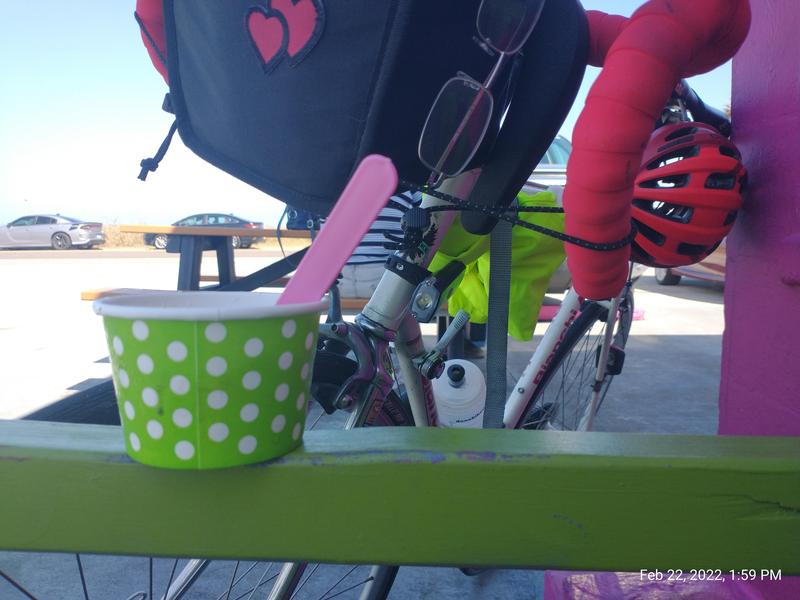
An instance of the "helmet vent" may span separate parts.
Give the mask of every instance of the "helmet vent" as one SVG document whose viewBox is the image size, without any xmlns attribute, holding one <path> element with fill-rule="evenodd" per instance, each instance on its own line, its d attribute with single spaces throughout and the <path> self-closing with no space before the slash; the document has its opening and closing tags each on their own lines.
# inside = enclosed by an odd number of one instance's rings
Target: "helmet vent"
<svg viewBox="0 0 800 600">
<path fill-rule="evenodd" d="M 671 141 L 678 138 L 693 134 L 697 132 L 697 127 L 684 127 L 672 132 L 665 137 L 665 141 Z"/>
<path fill-rule="evenodd" d="M 658 261 L 638 244 L 635 241 L 631 243 L 631 260 L 638 263 L 650 266 L 655 266 Z"/>
<path fill-rule="evenodd" d="M 737 182 L 736 174 L 728 173 L 713 173 L 708 176 L 705 182 L 704 187 L 708 189 L 730 190 L 734 188 Z"/>
<path fill-rule="evenodd" d="M 677 253 L 692 257 L 699 261 L 708 253 L 708 247 L 704 245 L 699 245 L 682 242 L 677 247 Z"/>
<path fill-rule="evenodd" d="M 660 201 L 655 201 L 640 199 L 634 199 L 633 204 L 636 208 L 665 219 L 681 223 L 689 223 L 693 214 L 694 208 L 671 204 Z"/>
<path fill-rule="evenodd" d="M 636 225 L 639 234 L 640 234 L 653 243 L 659 246 L 663 246 L 665 242 L 665 236 L 642 222 L 637 220 Z"/>
<path fill-rule="evenodd" d="M 680 160 L 697 156 L 699 153 L 699 147 L 695 145 L 696 146 L 684 147 L 680 147 L 666 154 L 662 154 L 646 165 L 647 170 L 651 170 L 666 166 Z"/>
<path fill-rule="evenodd" d="M 730 211 L 726 217 L 723 223 L 723 226 L 727 226 L 732 224 L 735 220 L 737 215 L 737 211 Z"/>
<path fill-rule="evenodd" d="M 684 174 L 682 175 L 674 175 L 666 177 L 644 181 L 639 184 L 640 187 L 658 189 L 668 189 L 685 187 L 688 183 L 690 175 Z"/>
<path fill-rule="evenodd" d="M 736 148 L 728 146 L 724 146 L 720 145 L 719 148 L 720 154 L 733 158 L 738 161 L 742 160 L 741 159 L 741 155 Z"/>
</svg>

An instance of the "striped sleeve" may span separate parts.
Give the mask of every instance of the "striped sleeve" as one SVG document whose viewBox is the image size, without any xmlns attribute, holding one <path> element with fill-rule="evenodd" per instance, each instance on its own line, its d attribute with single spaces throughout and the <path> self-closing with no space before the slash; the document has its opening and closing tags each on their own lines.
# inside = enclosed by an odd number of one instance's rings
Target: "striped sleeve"
<svg viewBox="0 0 800 600">
<path fill-rule="evenodd" d="M 402 234 L 401 221 L 403 214 L 412 207 L 420 204 L 422 198 L 420 192 L 402 192 L 404 193 L 392 196 L 384 209 L 382 209 L 377 218 L 352 255 L 347 264 L 351 265 L 358 264 L 382 264 L 394 251 L 384 248 L 384 244 L 388 242 L 384 234 L 388 233 L 398 235 Z"/>
</svg>

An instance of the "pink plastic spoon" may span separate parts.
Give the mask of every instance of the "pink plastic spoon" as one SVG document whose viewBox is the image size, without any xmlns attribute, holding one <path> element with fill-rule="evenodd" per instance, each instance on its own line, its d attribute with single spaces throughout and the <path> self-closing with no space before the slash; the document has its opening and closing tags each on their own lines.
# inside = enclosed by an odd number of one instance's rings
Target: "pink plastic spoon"
<svg viewBox="0 0 800 600">
<path fill-rule="evenodd" d="M 277 303 L 286 304 L 317 302 L 328 290 L 353 252 L 397 187 L 398 177 L 395 167 L 389 158 L 379 155 L 369 155 L 363 159 L 352 176 L 318 235 L 287 284 Z"/>
</svg>

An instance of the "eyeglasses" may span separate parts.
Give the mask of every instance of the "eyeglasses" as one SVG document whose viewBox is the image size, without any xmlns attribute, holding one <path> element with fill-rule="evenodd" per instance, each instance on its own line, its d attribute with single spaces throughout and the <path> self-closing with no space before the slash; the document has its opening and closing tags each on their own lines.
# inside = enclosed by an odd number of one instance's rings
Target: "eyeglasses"
<svg viewBox="0 0 800 600">
<path fill-rule="evenodd" d="M 461 72 L 444 84 L 431 107 L 419 140 L 418 153 L 420 159 L 432 172 L 428 184 L 436 188 L 445 177 L 452 177 L 460 173 L 474 156 L 481 144 L 491 121 L 494 108 L 494 100 L 490 88 L 509 58 L 518 52 L 528 39 L 540 16 L 545 0 L 482 0 L 477 16 L 476 27 L 481 40 L 490 48 L 498 53 L 498 57 L 488 76 L 482 83 Z"/>
</svg>

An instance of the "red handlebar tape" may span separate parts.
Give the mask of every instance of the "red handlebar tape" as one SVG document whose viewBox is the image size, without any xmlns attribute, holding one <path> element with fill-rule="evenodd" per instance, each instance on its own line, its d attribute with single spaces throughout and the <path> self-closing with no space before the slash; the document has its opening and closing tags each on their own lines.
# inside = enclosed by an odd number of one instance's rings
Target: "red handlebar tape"
<svg viewBox="0 0 800 600">
<path fill-rule="evenodd" d="M 709 71 L 729 59 L 743 43 L 750 25 L 750 8 L 747 0 L 649 0 L 628 19 L 595 11 L 588 12 L 591 39 L 590 64 L 604 68 L 590 91 L 573 133 L 573 150 L 569 160 L 564 198 L 566 234 L 599 243 L 612 243 L 629 234 L 633 184 L 654 125 L 675 86 L 681 78 Z M 592 299 L 606 299 L 617 295 L 626 281 L 630 251 L 628 247 L 619 250 L 599 252 L 568 244 L 566 250 L 574 287 L 581 296 Z"/>
</svg>

